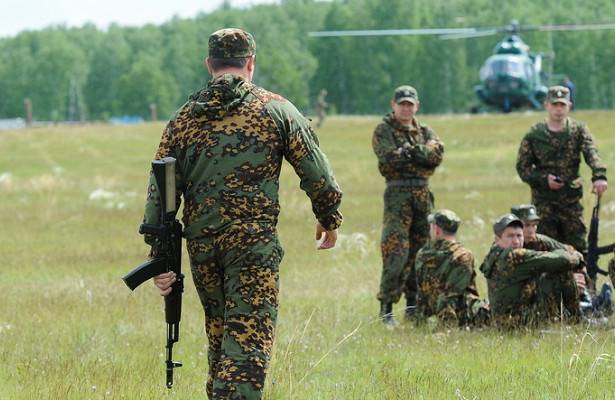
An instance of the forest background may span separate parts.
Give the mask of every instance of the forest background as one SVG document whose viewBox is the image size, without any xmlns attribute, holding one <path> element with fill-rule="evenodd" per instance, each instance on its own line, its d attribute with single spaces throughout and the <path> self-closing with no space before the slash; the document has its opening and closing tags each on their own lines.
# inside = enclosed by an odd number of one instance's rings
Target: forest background
<svg viewBox="0 0 615 400">
<path fill-rule="evenodd" d="M 24 116 L 24 98 L 32 99 L 35 121 L 103 120 L 120 115 L 139 115 L 147 119 L 150 115 L 149 104 L 157 104 L 159 119 L 167 119 L 194 92 L 205 85 L 209 77 L 203 66 L 209 34 L 222 27 L 241 27 L 253 33 L 257 42 L 257 70 L 255 82 L 290 99 L 304 112 L 311 113 L 318 92 L 325 87 L 329 93 L 330 112 L 344 114 L 380 114 L 386 111 L 392 90 L 398 85 L 409 83 L 418 88 L 425 113 L 467 112 L 477 102 L 472 88 L 478 81 L 478 71 L 501 37 L 497 36 L 459 40 L 442 40 L 430 37 L 311 38 L 307 32 L 322 30 L 395 28 L 472 27 L 508 25 L 515 18 L 523 25 L 613 22 L 615 18 L 615 2 L 604 0 L 577 2 L 572 0 L 550 1 L 431 0 L 409 1 L 354 0 L 323 2 L 311 0 L 281 0 L 279 5 L 260 5 L 245 9 L 234 9 L 227 3 L 214 12 L 200 14 L 193 18 L 174 18 L 163 24 L 128 27 L 112 25 L 104 31 L 91 24 L 76 28 L 57 26 L 37 31 L 24 31 L 13 37 L 0 39 L 0 118 L 15 118 Z M 577 86 L 577 109 L 611 108 L 615 107 L 615 82 L 612 78 L 615 59 L 615 31 L 524 33 L 523 38 L 533 50 L 556 54 L 546 69 L 569 76 Z"/>
</svg>

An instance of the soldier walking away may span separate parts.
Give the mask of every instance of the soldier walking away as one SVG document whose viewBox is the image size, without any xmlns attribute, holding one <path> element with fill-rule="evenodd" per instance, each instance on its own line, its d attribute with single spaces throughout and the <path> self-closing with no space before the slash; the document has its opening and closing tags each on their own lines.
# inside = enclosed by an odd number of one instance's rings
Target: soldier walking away
<svg viewBox="0 0 615 400">
<path fill-rule="evenodd" d="M 545 316 L 541 313 L 542 295 L 540 276 L 544 273 L 564 273 L 580 268 L 583 258 L 580 253 L 559 249 L 549 252 L 544 252 L 529 250 L 524 248 L 523 222 L 513 214 L 505 214 L 498 219 L 494 225 L 495 241 L 480 268 L 487 280 L 492 319 L 499 328 L 505 330 L 536 327 L 540 323 L 545 322 Z"/>
<path fill-rule="evenodd" d="M 329 94 L 325 88 L 321 89 L 317 98 L 316 106 L 317 118 L 318 116 L 317 124 L 317 128 L 320 128 L 324 122 L 326 115 L 328 104 L 326 101 L 326 96 Z"/>
<path fill-rule="evenodd" d="M 444 209 L 435 212 L 428 216 L 430 239 L 424 247 L 419 250 L 415 262 L 418 287 L 417 308 L 416 316 L 418 321 L 422 321 L 437 318 L 438 325 L 445 327 L 452 327 L 473 324 L 481 324 L 488 321 L 489 311 L 488 305 L 480 299 L 475 283 L 474 256 L 470 251 L 457 241 L 456 233 L 460 224 L 460 218 L 452 211 Z"/>
<path fill-rule="evenodd" d="M 398 302 L 403 291 L 406 298 L 406 317 L 411 317 L 415 310 L 417 289 L 414 263 L 416 254 L 429 237 L 429 228 L 427 218 L 433 206 L 433 196 L 428 186 L 428 179 L 442 161 L 444 149 L 443 143 L 427 125 L 420 124 L 415 116 L 419 109 L 420 103 L 417 90 L 410 86 L 401 86 L 395 89 L 391 103 L 392 110 L 374 130 L 372 145 L 378 160 L 378 167 L 386 182 L 386 189 L 384 195 L 384 211 L 381 247 L 383 266 L 379 292 L 377 297 L 380 302 L 380 316 L 385 324 L 391 328 L 398 324 L 392 313 L 392 305 Z"/>
<path fill-rule="evenodd" d="M 547 120 L 532 126 L 520 144 L 516 166 L 519 177 L 531 187 L 532 201 L 542 219 L 537 231 L 563 243 L 572 245 L 576 250 L 585 253 L 587 249 L 587 230 L 583 218 L 583 208 L 581 202 L 583 187 L 579 169 L 582 154 L 592 173 L 592 191 L 599 195 L 607 191 L 606 167 L 599 157 L 593 137 L 586 125 L 568 117 L 570 109 L 570 94 L 568 89 L 562 86 L 554 86 L 549 89 L 544 105 L 547 112 Z"/>
<path fill-rule="evenodd" d="M 279 176 L 283 157 L 291 164 L 301 180 L 301 187 L 309 196 L 316 219 L 316 237 L 322 240 L 319 249 L 334 247 L 342 217 L 338 209 L 342 196 L 326 157 L 320 149 L 307 119 L 285 98 L 256 86 L 251 82 L 255 67 L 255 43 L 252 35 L 239 28 L 217 30 L 210 37 L 206 65 L 213 78 L 205 88 L 193 94 L 165 127 L 156 156 L 157 160 L 169 156 L 177 159 L 176 180 L 176 195 L 184 199 L 183 224 L 194 283 L 205 313 L 205 326 L 208 339 L 208 357 L 209 369 L 206 390 L 210 399 L 260 399 L 272 350 L 277 315 L 279 266 L 284 253 L 277 236 L 276 226 L 280 209 L 278 198 Z M 154 180 L 150 179 L 144 219 L 146 223 L 155 224 L 159 218 L 160 196 Z M 176 278 L 171 272 L 154 278 L 162 296 L 168 294 Z M 149 241 L 155 253 L 157 245 Z"/>
</svg>

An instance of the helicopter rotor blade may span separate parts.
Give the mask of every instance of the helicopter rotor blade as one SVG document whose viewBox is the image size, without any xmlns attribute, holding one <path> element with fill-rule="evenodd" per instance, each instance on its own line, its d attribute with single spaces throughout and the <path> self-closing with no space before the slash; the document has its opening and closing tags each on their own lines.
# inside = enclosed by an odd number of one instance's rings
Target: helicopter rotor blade
<svg viewBox="0 0 615 400">
<path fill-rule="evenodd" d="M 495 29 L 491 29 L 493 30 L 483 30 L 475 31 L 474 33 L 458 34 L 449 34 L 441 35 L 439 38 L 443 40 L 447 40 L 462 39 L 480 37 L 490 36 L 498 33 L 499 31 Z"/>
<path fill-rule="evenodd" d="M 325 31 L 309 32 L 307 36 L 314 37 L 330 37 L 359 36 L 367 37 L 372 36 L 392 36 L 415 35 L 441 35 L 464 34 L 471 34 L 476 32 L 476 29 L 472 28 L 445 28 L 441 29 L 435 28 L 431 28 L 427 29 L 393 29 L 371 30 L 352 30 L 330 31 Z"/>
<path fill-rule="evenodd" d="M 541 31 L 545 32 L 552 31 L 571 31 L 594 30 L 611 30 L 615 29 L 615 23 L 603 23 L 601 24 L 578 24 L 556 25 L 535 25 L 521 26 L 520 29 L 522 31 Z"/>
</svg>

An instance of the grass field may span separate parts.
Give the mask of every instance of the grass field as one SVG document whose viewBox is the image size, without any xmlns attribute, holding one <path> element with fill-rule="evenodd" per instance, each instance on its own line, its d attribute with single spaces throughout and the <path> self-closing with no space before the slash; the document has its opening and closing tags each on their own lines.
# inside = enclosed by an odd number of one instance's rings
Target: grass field
<svg viewBox="0 0 615 400">
<path fill-rule="evenodd" d="M 144 260 L 147 250 L 137 230 L 142 214 L 146 177 L 163 125 L 159 123 L 136 126 L 62 126 L 0 133 L 0 256 L 0 399 L 203 399 L 207 352 L 203 314 L 190 278 L 187 282 L 180 342 L 175 347 L 176 358 L 185 364 L 177 372 L 174 390 L 165 389 L 163 370 L 165 330 L 161 300 L 150 283 L 130 293 L 119 277 Z M 378 304 L 375 298 L 381 270 L 379 246 L 384 183 L 371 148 L 371 133 L 379 117 L 337 118 L 328 119 L 319 133 L 321 144 L 331 161 L 344 194 L 342 210 L 345 216 L 337 249 L 317 253 L 312 237 L 314 221 L 307 198 L 298 188 L 298 180 L 287 164 L 283 169 L 281 187 L 282 212 L 279 229 L 286 255 L 281 267 L 281 303 L 275 348 L 264 398 L 270 399 L 615 399 L 615 329 L 559 326 L 531 334 L 503 335 L 494 330 L 433 332 L 407 324 L 388 332 L 377 319 Z M 461 217 L 460 240 L 472 249 L 479 265 L 492 240 L 491 221 L 514 204 L 529 201 L 529 189 L 517 178 L 514 166 L 517 147 L 523 134 L 542 114 L 423 116 L 445 142 L 445 160 L 431 181 L 437 207 L 454 209 Z M 578 112 L 575 117 L 590 124 L 606 164 L 615 168 L 615 136 L 611 130 L 615 112 Z M 601 243 L 615 241 L 615 186 L 602 199 Z M 593 201 L 587 184 L 584 203 L 588 220 Z M 484 278 L 479 274 L 478 283 L 482 295 L 486 295 Z M 588 167 L 582 166 L 583 177 L 588 184 Z"/>
</svg>

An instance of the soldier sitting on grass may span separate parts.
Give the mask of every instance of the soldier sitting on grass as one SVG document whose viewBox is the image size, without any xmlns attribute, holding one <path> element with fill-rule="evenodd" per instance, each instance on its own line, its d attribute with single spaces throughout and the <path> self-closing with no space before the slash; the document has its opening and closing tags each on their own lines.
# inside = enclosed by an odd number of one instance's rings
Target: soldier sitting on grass
<svg viewBox="0 0 615 400">
<path fill-rule="evenodd" d="M 542 297 L 543 301 L 542 308 L 545 317 L 551 321 L 557 321 L 561 315 L 578 321 L 582 318 L 603 317 L 611 314 L 611 296 L 612 290 L 608 283 L 603 284 L 600 294 L 596 296 L 592 296 L 587 286 L 588 278 L 584 261 L 580 270 L 567 273 L 546 273 L 539 277 L 542 281 L 541 288 L 544 292 Z M 512 213 L 521 219 L 524 225 L 524 248 L 537 251 L 551 251 L 559 249 L 575 252 L 574 247 L 562 243 L 545 235 L 538 234 L 537 230 L 540 218 L 534 205 L 519 205 L 511 208 Z M 563 302 L 564 309 L 560 311 L 560 302 Z"/>
<path fill-rule="evenodd" d="M 544 321 L 540 305 L 544 301 L 543 296 L 545 292 L 542 287 L 543 282 L 540 278 L 543 273 L 565 273 L 579 268 L 583 259 L 581 253 L 560 249 L 546 252 L 529 250 L 524 248 L 523 222 L 514 214 L 505 214 L 499 218 L 493 227 L 495 235 L 495 242 L 487 255 L 480 268 L 487 280 L 489 297 L 493 320 L 498 327 L 505 330 L 523 328 L 531 328 Z"/>
<path fill-rule="evenodd" d="M 416 269 L 418 291 L 417 310 L 416 316 L 418 321 L 423 321 L 427 319 L 437 319 L 439 324 L 449 327 L 460 326 L 477 323 L 480 318 L 485 323 L 489 315 L 488 305 L 481 301 L 476 290 L 473 254 L 456 240 L 456 233 L 461 221 L 453 211 L 443 209 L 428 215 L 430 240 L 417 254 L 415 265 Z"/>
</svg>

